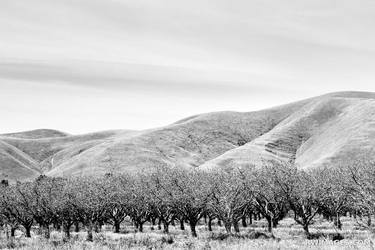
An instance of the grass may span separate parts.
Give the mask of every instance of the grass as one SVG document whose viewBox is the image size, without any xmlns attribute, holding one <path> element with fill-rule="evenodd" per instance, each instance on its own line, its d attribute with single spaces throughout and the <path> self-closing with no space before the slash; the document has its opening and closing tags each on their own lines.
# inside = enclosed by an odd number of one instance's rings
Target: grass
<svg viewBox="0 0 375 250">
<path fill-rule="evenodd" d="M 99 249 L 108 250 L 131 249 L 226 249 L 318 249 L 326 250 L 331 249 L 335 250 L 348 249 L 374 249 L 375 238 L 370 232 L 356 228 L 355 221 L 349 218 L 343 218 L 343 230 L 337 231 L 331 223 L 326 222 L 321 219 L 317 220 L 316 224 L 311 227 L 311 233 L 321 236 L 319 239 L 311 240 L 307 240 L 301 227 L 296 224 L 292 219 L 286 219 L 281 222 L 278 228 L 274 229 L 273 237 L 266 232 L 266 225 L 265 221 L 258 221 L 246 228 L 241 228 L 241 233 L 236 235 L 227 235 L 222 227 L 214 225 L 214 232 L 209 232 L 204 224 L 198 227 L 198 238 L 192 238 L 188 230 L 182 231 L 175 227 L 171 227 L 171 233 L 167 235 L 158 230 L 151 230 L 149 226 L 145 226 L 145 233 L 134 232 L 131 226 L 125 225 L 128 231 L 124 231 L 119 234 L 112 233 L 110 227 L 103 228 L 102 232 L 94 234 L 94 242 L 85 242 L 86 232 L 72 233 L 71 240 L 65 240 L 62 233 L 56 231 L 51 233 L 51 238 L 47 240 L 36 235 L 29 239 L 23 237 L 22 233 L 19 230 L 15 239 L 11 240 L 6 240 L 4 235 L 0 235 L 0 249 L 18 249 L 45 250 L 49 249 L 64 250 L 68 250 L 85 249 L 90 250 Z M 330 236 L 339 233 L 345 238 L 339 241 L 333 241 Z"/>
</svg>

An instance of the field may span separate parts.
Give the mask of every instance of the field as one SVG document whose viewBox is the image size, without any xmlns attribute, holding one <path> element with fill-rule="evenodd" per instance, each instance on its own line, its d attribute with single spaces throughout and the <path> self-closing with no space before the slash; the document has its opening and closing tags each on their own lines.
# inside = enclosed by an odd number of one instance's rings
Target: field
<svg viewBox="0 0 375 250">
<path fill-rule="evenodd" d="M 181 231 L 178 226 L 172 226 L 169 234 L 165 234 L 156 227 L 152 231 L 150 225 L 146 225 L 143 233 L 136 232 L 128 222 L 123 225 L 123 230 L 118 234 L 112 233 L 111 227 L 103 227 L 102 231 L 98 233 L 94 233 L 94 242 L 89 242 L 85 241 L 86 233 L 82 231 L 78 233 L 72 233 L 72 238 L 68 241 L 64 240 L 62 233 L 55 231 L 51 233 L 51 238 L 47 240 L 35 234 L 31 239 L 26 239 L 21 231 L 17 231 L 15 239 L 7 240 L 4 233 L 1 234 L 0 249 L 39 249 L 43 250 L 52 249 L 89 249 L 374 249 L 375 236 L 367 230 L 361 229 L 353 218 L 345 217 L 342 218 L 343 226 L 342 230 L 336 230 L 332 223 L 326 221 L 319 217 L 311 228 L 311 232 L 317 239 L 308 240 L 304 235 L 302 228 L 294 222 L 292 218 L 287 218 L 281 221 L 278 227 L 274 229 L 273 236 L 266 232 L 267 225 L 265 220 L 256 221 L 245 228 L 241 227 L 241 232 L 230 236 L 225 233 L 224 227 L 220 227 L 215 223 L 213 226 L 213 231 L 209 232 L 207 226 L 202 222 L 198 229 L 199 238 L 195 239 L 190 236 L 189 230 Z M 339 239 L 338 235 L 342 235 L 343 239 Z"/>
</svg>

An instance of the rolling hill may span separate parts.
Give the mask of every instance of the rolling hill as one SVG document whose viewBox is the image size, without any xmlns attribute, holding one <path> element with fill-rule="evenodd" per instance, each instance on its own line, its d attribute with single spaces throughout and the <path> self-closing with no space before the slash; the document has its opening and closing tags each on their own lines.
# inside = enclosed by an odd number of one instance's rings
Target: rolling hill
<svg viewBox="0 0 375 250">
<path fill-rule="evenodd" d="M 192 116 L 164 127 L 141 131 L 118 130 L 100 132 L 82 135 L 72 135 L 52 130 L 40 130 L 0 135 L 0 177 L 12 180 L 26 180 L 44 174 L 55 176 L 99 175 L 111 172 L 137 171 L 158 166 L 182 167 L 183 168 L 198 167 L 203 169 L 238 166 L 243 167 L 265 164 L 269 161 L 294 162 L 301 168 L 339 164 L 349 154 L 355 151 L 367 152 L 375 147 L 375 93 L 353 92 L 339 92 L 325 95 L 265 110 L 253 112 L 217 112 Z"/>
<path fill-rule="evenodd" d="M 270 161 L 293 162 L 300 168 L 309 168 L 319 166 L 337 165 L 342 164 L 346 157 L 354 152 L 361 153 L 369 152 L 375 148 L 375 94 L 371 93 L 365 93 L 345 92 L 331 94 L 316 98 L 309 102 L 297 111 L 281 122 L 270 131 L 242 146 L 226 152 L 220 156 L 207 162 L 201 166 L 202 168 L 225 167 L 256 165 L 260 166 Z"/>
</svg>

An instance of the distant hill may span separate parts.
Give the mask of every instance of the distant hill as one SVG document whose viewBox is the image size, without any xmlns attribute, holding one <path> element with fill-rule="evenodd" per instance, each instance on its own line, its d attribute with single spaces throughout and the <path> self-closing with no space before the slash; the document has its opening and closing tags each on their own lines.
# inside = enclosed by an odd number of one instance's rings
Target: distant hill
<svg viewBox="0 0 375 250">
<path fill-rule="evenodd" d="M 8 134 L 0 135 L 0 156 L 3 156 L 0 160 L 0 179 L 6 176 L 11 180 L 25 180 L 29 178 L 34 178 L 42 173 L 47 174 L 52 167 L 59 164 L 61 160 L 65 161 L 91 147 L 109 140 L 114 136 L 129 133 L 129 131 L 107 131 L 75 136 L 62 133 L 51 133 L 56 135 L 58 134 L 62 136 L 51 137 L 51 134 L 44 133 L 45 137 L 41 137 L 39 129 L 35 134 L 31 131 L 12 134 Z M 22 161 L 15 161 L 15 159 L 22 159 Z M 29 172 L 32 168 L 32 173 Z"/>
<path fill-rule="evenodd" d="M 253 112 L 219 112 L 196 115 L 164 127 L 142 131 L 131 131 L 127 130 L 107 131 L 82 135 L 69 135 L 55 130 L 37 130 L 26 132 L 0 135 L 0 178 L 7 178 L 11 180 L 23 180 L 34 177 L 42 173 L 53 176 L 90 175 L 99 175 L 110 172 L 126 172 L 152 168 L 159 165 L 185 168 L 198 167 L 205 169 L 209 168 L 258 165 L 260 166 L 270 161 L 294 162 L 301 168 L 340 164 L 347 155 L 355 151 L 367 152 L 375 147 L 375 93 L 351 92 L 340 92 L 317 97 L 265 110 Z"/>
<path fill-rule="evenodd" d="M 26 139 L 36 139 L 47 138 L 64 137 L 69 135 L 65 133 L 60 131 L 48 129 L 38 129 L 36 130 L 28 131 L 15 133 L 3 134 L 3 136 L 10 137 Z"/>
</svg>

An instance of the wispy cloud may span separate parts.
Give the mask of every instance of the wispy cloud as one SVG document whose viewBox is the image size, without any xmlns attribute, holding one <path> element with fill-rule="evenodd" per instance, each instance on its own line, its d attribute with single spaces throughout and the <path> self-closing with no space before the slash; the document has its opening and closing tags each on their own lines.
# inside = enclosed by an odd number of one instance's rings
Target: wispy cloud
<svg viewBox="0 0 375 250">
<path fill-rule="evenodd" d="M 349 0 L 337 1 L 315 0 L 239 0 L 234 3 L 226 0 L 198 0 L 186 1 L 164 0 L 74 0 L 3 0 L 0 4 L 0 85 L 3 94 L 0 104 L 22 112 L 24 105 L 20 102 L 33 103 L 34 116 L 43 117 L 38 112 L 38 100 L 49 99 L 50 106 L 64 111 L 64 118 L 58 119 L 60 125 L 73 129 L 68 123 L 72 118 L 68 109 L 73 109 L 68 100 L 84 95 L 89 104 L 83 112 L 87 115 L 103 116 L 112 121 L 102 108 L 117 109 L 119 115 L 126 109 L 126 119 L 132 127 L 150 127 L 180 119 L 185 115 L 222 109 L 252 110 L 331 91 L 352 90 L 374 91 L 375 35 L 373 31 L 375 3 L 369 0 Z M 28 86 L 36 86 L 40 91 L 33 91 L 30 97 L 24 91 L 23 99 L 13 103 L 9 96 L 15 94 L 20 87 L 28 90 Z M 110 124 L 104 123 L 95 127 L 84 122 L 79 130 L 103 129 Z M 98 90 L 107 95 L 105 105 L 98 101 Z M 13 129 L 11 114 L 9 120 L 6 130 Z M 36 123 L 29 119 L 30 126 L 42 125 Z M 148 124 L 144 124 L 148 116 L 153 117 Z M 155 119 L 155 112 L 165 113 Z M 46 124 L 55 127 L 52 119 Z M 174 105 L 173 111 L 168 110 L 169 105 Z"/>
</svg>

